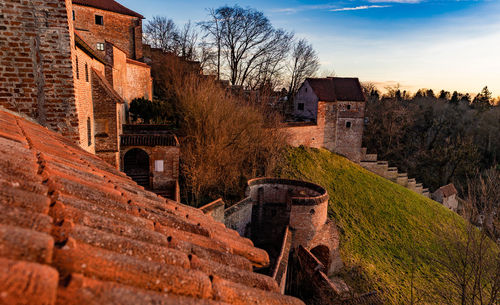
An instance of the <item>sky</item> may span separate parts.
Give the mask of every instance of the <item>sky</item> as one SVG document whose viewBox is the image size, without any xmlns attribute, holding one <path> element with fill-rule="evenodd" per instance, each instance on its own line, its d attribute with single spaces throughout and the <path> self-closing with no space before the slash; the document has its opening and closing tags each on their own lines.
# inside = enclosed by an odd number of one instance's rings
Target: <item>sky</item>
<svg viewBox="0 0 500 305">
<path fill-rule="evenodd" d="M 218 1 L 214 0 L 117 0 L 122 4 L 144 15 L 147 19 L 153 16 L 163 16 L 173 19 L 178 26 L 188 21 L 196 22 L 207 20 L 207 8 L 216 8 L 223 5 L 238 5 L 263 11 L 275 27 L 293 31 L 298 38 L 306 38 L 318 52 L 321 64 L 320 74 L 330 74 L 334 72 L 336 76 L 357 77 L 364 82 L 373 82 L 381 89 L 387 86 L 396 86 L 414 92 L 419 88 L 477 93 L 486 85 L 495 96 L 500 96 L 500 0 L 339 0 L 335 1 L 261 0 Z"/>
</svg>

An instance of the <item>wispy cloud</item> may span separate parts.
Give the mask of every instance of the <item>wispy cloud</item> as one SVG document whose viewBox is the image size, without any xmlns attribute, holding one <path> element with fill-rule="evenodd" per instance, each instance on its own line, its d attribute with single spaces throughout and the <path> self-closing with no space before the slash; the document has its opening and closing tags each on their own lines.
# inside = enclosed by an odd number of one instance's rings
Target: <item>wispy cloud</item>
<svg viewBox="0 0 500 305">
<path fill-rule="evenodd" d="M 304 5 L 295 7 L 281 8 L 271 10 L 271 12 L 280 13 L 296 13 L 301 11 L 320 10 L 327 10 L 339 7 L 336 5 L 324 4 L 326 5 Z"/>
<path fill-rule="evenodd" d="M 348 11 L 363 10 L 375 8 L 386 8 L 391 6 L 389 5 L 362 5 L 364 6 L 348 7 L 334 9 L 330 9 L 330 11 L 335 12 Z"/>
<path fill-rule="evenodd" d="M 420 3 L 425 1 L 423 0 L 368 0 L 368 2 L 373 3 L 393 3 L 410 4 L 415 4 Z"/>
<path fill-rule="evenodd" d="M 381 3 L 378 5 L 363 5 L 352 7 L 339 7 L 339 4 L 310 5 L 304 5 L 293 7 L 278 8 L 270 10 L 270 12 L 275 13 L 279 13 L 292 14 L 305 11 L 322 10 L 328 10 L 333 12 L 348 11 L 359 10 L 363 10 L 375 8 L 385 8 L 391 6 L 386 4 L 415 4 L 420 3 L 426 0 L 365 0 L 365 2 L 376 3 Z"/>
</svg>

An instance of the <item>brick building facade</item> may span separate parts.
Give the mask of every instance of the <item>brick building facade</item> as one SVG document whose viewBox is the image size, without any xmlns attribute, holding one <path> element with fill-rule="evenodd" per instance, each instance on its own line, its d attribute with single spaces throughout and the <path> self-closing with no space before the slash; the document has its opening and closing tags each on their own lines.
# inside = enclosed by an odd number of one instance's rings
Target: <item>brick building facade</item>
<svg viewBox="0 0 500 305">
<path fill-rule="evenodd" d="M 294 146 L 304 145 L 317 148 L 324 148 L 343 155 L 354 161 L 359 162 L 363 154 L 361 149 L 364 124 L 364 111 L 366 102 L 358 78 L 347 78 L 329 77 L 320 79 L 309 78 L 303 83 L 295 97 L 293 114 L 295 122 L 289 123 L 284 127 L 289 136 L 289 143 Z"/>
<path fill-rule="evenodd" d="M 113 0 L 86 0 L 62 1 L 50 0 L 34 4 L 28 1 L 8 0 L 0 4 L 2 25 L 0 29 L 0 79 L 3 85 L 0 89 L 0 106 L 30 116 L 44 126 L 60 133 L 77 143 L 88 152 L 94 153 L 116 167 L 120 168 L 120 139 L 122 132 L 122 124 L 126 123 L 128 104 L 135 98 L 143 98 L 152 99 L 152 82 L 150 66 L 142 62 L 142 16 L 124 7 Z M 152 158 L 166 160 L 156 153 Z"/>
<path fill-rule="evenodd" d="M 79 31 L 85 41 L 104 56 L 104 43 L 111 42 L 118 48 L 124 51 L 127 57 L 136 60 L 142 58 L 142 22 L 143 16 L 123 6 L 115 1 L 99 0 L 73 0 L 73 5 L 71 14 L 75 29 Z"/>
</svg>

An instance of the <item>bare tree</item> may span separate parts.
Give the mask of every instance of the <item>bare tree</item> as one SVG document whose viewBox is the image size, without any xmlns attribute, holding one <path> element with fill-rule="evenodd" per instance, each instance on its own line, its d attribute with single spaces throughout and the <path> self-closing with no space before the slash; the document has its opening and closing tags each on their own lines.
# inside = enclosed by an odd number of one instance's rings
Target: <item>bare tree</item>
<svg viewBox="0 0 500 305">
<path fill-rule="evenodd" d="M 217 52 L 213 48 L 211 43 L 203 40 L 202 42 L 198 44 L 198 59 L 200 63 L 200 66 L 204 73 L 210 75 L 218 75 L 218 71 Z"/>
<path fill-rule="evenodd" d="M 276 71 L 272 61 L 268 60 L 273 58 L 270 54 L 280 54 L 287 53 L 286 46 L 289 45 L 293 37 L 292 33 L 274 29 L 269 20 L 265 17 L 263 13 L 250 8 L 246 9 L 236 6 L 232 7 L 224 6 L 210 12 L 211 20 L 201 23 L 208 36 L 212 37 L 214 45 L 216 46 L 218 54 L 218 74 L 220 78 L 222 57 L 225 57 L 231 84 L 243 86 L 248 84 L 249 77 L 256 74 L 259 69 L 265 68 L 266 72 L 272 71 Z M 266 63 L 270 63 L 269 67 Z"/>
<path fill-rule="evenodd" d="M 205 37 L 211 36 L 213 39 L 212 46 L 217 50 L 211 54 L 215 53 L 216 63 L 217 79 L 220 80 L 221 68 L 222 38 L 222 26 L 221 22 L 218 18 L 216 10 L 210 8 L 208 11 L 210 19 L 209 21 L 200 22 L 199 24 L 205 32 Z M 210 49 L 209 44 L 205 42 L 204 46 L 205 49 L 207 55 Z"/>
<path fill-rule="evenodd" d="M 482 174 L 478 174 L 471 179 L 468 179 L 468 192 L 464 209 L 464 217 L 471 222 L 482 227 L 485 232 L 492 238 L 500 242 L 500 172 L 493 167 Z"/>
<path fill-rule="evenodd" d="M 239 200 L 244 193 L 246 180 L 259 176 L 269 175 L 282 155 L 282 151 L 286 146 L 286 134 L 277 127 L 280 121 L 278 117 L 271 117 L 271 113 L 267 112 L 257 103 L 251 101 L 247 103 L 220 86 L 219 82 L 211 78 L 202 77 L 191 69 L 190 65 L 180 58 L 169 56 L 169 54 L 157 54 L 153 61 L 152 70 L 155 77 L 155 89 L 160 93 L 159 97 L 170 103 L 177 116 L 178 128 L 182 131 L 181 160 L 183 201 L 197 206 L 221 197 L 230 202 Z"/>
<path fill-rule="evenodd" d="M 285 69 L 284 63 L 289 53 L 291 41 L 291 36 L 287 36 L 289 34 L 282 30 L 275 30 L 273 40 L 275 43 L 269 45 L 264 54 L 256 60 L 255 66 L 249 71 L 248 76 L 247 86 L 252 89 L 262 88 L 262 87 L 267 86 L 271 88 L 275 88 L 283 83 L 283 73 Z"/>
<path fill-rule="evenodd" d="M 492 240 L 488 238 L 486 234 L 470 224 L 467 224 L 465 230 L 455 225 L 449 226 L 447 229 L 449 234 L 441 234 L 441 236 L 451 236 L 452 238 L 442 238 L 440 243 L 442 251 L 440 259 L 436 260 L 443 269 L 443 273 L 435 279 L 440 282 L 435 284 L 435 296 L 439 302 L 443 304 L 480 305 L 491 305 L 498 304 L 500 289 L 500 259 L 498 248 Z"/>
<path fill-rule="evenodd" d="M 159 16 L 155 16 L 150 20 L 148 21 L 144 28 L 143 38 L 145 43 L 149 45 L 154 48 L 159 48 L 166 52 L 169 52 L 177 54 L 178 50 L 178 30 L 175 24 L 172 19 L 168 19 L 165 17 Z"/>
<path fill-rule="evenodd" d="M 289 99 L 293 97 L 297 91 L 299 87 L 304 81 L 307 77 L 311 77 L 318 71 L 319 67 L 319 60 L 317 55 L 311 44 L 308 43 L 305 39 L 301 39 L 294 45 L 291 58 L 291 62 L 289 67 L 291 72 L 291 78 L 289 86 Z"/>
<path fill-rule="evenodd" d="M 178 32 L 177 39 L 177 43 L 178 55 L 188 60 L 196 60 L 196 44 L 198 35 L 195 29 L 192 25 L 191 21 L 187 22 L 183 28 Z"/>
</svg>

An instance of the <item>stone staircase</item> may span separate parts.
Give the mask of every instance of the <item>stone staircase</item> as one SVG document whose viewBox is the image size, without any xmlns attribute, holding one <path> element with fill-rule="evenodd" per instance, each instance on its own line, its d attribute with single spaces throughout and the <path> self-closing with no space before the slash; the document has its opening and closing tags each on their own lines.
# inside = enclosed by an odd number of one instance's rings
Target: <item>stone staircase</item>
<svg viewBox="0 0 500 305">
<path fill-rule="evenodd" d="M 149 188 L 150 186 L 150 182 L 149 173 L 128 173 L 127 175 L 134 181 L 141 186 L 142 186 L 145 188 Z"/>
<path fill-rule="evenodd" d="M 377 154 L 366 154 L 366 148 L 363 148 L 363 157 L 361 162 L 360 160 L 360 165 L 364 168 L 374 173 L 391 181 L 407 188 L 413 191 L 426 197 L 431 198 L 429 190 L 426 188 L 424 188 L 422 183 L 418 183 L 415 178 L 408 178 L 407 173 L 400 173 L 397 167 L 390 167 L 388 161 L 379 161 Z"/>
</svg>

